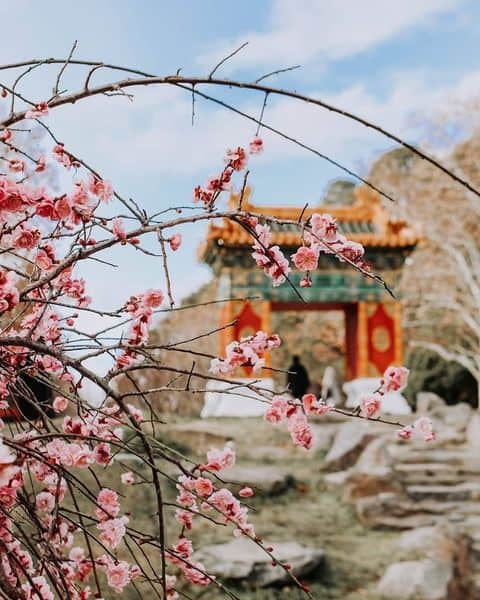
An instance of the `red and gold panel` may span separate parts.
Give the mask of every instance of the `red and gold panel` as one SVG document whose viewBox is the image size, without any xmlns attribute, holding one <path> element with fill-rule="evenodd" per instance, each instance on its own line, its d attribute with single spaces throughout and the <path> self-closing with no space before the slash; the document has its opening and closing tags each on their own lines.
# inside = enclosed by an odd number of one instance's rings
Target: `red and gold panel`
<svg viewBox="0 0 480 600">
<path fill-rule="evenodd" d="M 396 337 L 397 330 L 396 323 L 396 316 L 394 306 L 381 303 L 376 304 L 369 304 L 367 310 L 368 361 L 368 376 L 381 376 L 387 367 L 395 363 L 397 359 Z"/>
</svg>

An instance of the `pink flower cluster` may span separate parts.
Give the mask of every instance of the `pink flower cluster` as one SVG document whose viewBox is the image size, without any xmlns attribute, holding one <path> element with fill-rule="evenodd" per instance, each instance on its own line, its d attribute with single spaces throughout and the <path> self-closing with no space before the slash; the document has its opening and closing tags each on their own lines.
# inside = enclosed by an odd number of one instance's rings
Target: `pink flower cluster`
<svg viewBox="0 0 480 600">
<path fill-rule="evenodd" d="M 19 303 L 19 293 L 16 287 L 17 280 L 15 274 L 11 271 L 7 271 L 0 268 L 0 314 L 10 311 Z"/>
<path fill-rule="evenodd" d="M 257 265 L 263 269 L 265 274 L 271 278 L 274 286 L 281 285 L 286 279 L 290 271 L 289 263 L 278 246 L 271 246 L 271 231 L 268 225 L 257 224 L 254 226 L 256 235 L 253 247 L 253 251 L 252 255 Z M 255 222 L 250 219 L 252 226 Z"/>
<path fill-rule="evenodd" d="M 130 326 L 123 343 L 127 348 L 121 352 L 117 358 L 117 367 L 124 368 L 135 364 L 142 359 L 134 349 L 144 345 L 148 341 L 149 329 L 150 324 L 153 317 L 153 309 L 158 307 L 163 303 L 164 296 L 162 291 L 150 289 L 138 296 L 131 296 L 127 302 L 124 309 L 132 318 Z"/>
<path fill-rule="evenodd" d="M 227 345 L 226 350 L 226 355 L 224 359 L 218 358 L 212 359 L 210 365 L 210 372 L 217 375 L 219 374 L 228 375 L 233 373 L 238 366 L 250 367 L 257 371 L 264 367 L 265 361 L 262 355 L 267 351 L 279 347 L 281 343 L 279 336 L 275 334 L 270 336 L 262 331 L 258 331 L 255 335 L 243 338 L 239 341 L 234 341 Z"/>
<path fill-rule="evenodd" d="M 234 173 L 242 171 L 246 168 L 248 161 L 248 154 L 246 150 L 240 146 L 235 149 L 228 149 L 224 158 L 226 165 L 220 174 L 209 178 L 204 188 L 200 186 L 195 187 L 193 196 L 194 202 L 202 202 L 206 209 L 212 209 L 219 195 L 224 191 L 231 189 L 231 179 Z M 259 154 L 263 149 L 263 141 L 257 136 L 249 143 L 249 154 Z"/>
<path fill-rule="evenodd" d="M 273 424 L 276 424 L 286 420 L 288 430 L 295 445 L 302 447 L 308 450 L 312 447 L 314 440 L 313 432 L 311 427 L 308 423 L 307 415 L 312 414 L 322 415 L 328 413 L 333 409 L 333 405 L 316 398 L 315 394 L 305 394 L 300 402 L 287 396 L 274 396 L 264 415 L 265 420 Z"/>
<path fill-rule="evenodd" d="M 415 436 L 422 437 L 424 441 L 429 442 L 436 440 L 436 434 L 434 430 L 432 421 L 427 417 L 419 417 L 412 425 L 408 425 L 397 431 L 397 435 L 398 439 L 406 441 L 411 439 Z"/>
<path fill-rule="evenodd" d="M 390 366 L 385 371 L 381 380 L 379 389 L 372 394 L 367 394 L 360 397 L 359 406 L 361 415 L 366 418 L 372 418 L 381 411 L 382 405 L 382 397 L 385 393 L 398 391 L 402 391 L 407 386 L 409 371 L 407 368 L 400 366 L 401 367 Z"/>
<path fill-rule="evenodd" d="M 364 255 L 364 249 L 361 244 L 346 239 L 343 235 L 338 232 L 335 220 L 330 214 L 313 214 L 309 220 L 310 230 L 305 233 L 305 241 L 307 245 L 301 246 L 292 257 L 292 261 L 299 270 L 306 272 L 306 274 L 300 285 L 303 287 L 311 287 L 311 281 L 309 273 L 317 268 L 320 252 L 328 254 L 335 254 L 340 261 L 348 261 L 358 268 L 367 269 L 369 268 L 363 259 Z"/>
<path fill-rule="evenodd" d="M 121 592 L 127 584 L 140 574 L 139 568 L 103 555 L 97 559 L 85 558 L 83 548 L 72 548 L 76 526 L 63 518 L 56 509 L 64 501 L 67 490 L 67 482 L 58 472 L 58 466 L 84 468 L 96 464 L 105 466 L 111 462 L 110 442 L 121 439 L 121 426 L 131 416 L 137 420 L 142 418 L 140 411 L 130 406 L 128 415 L 123 414 L 117 406 L 105 406 L 102 411 L 92 410 L 75 417 L 65 416 L 62 429 L 68 436 L 67 440 L 55 435 L 46 445 L 32 432 L 19 434 L 13 438 L 21 451 L 15 453 L 0 440 L 0 538 L 7 551 L 2 553 L 1 563 L 4 574 L 11 586 L 21 585 L 26 597 L 36 600 L 40 598 L 54 598 L 48 583 L 36 569 L 28 551 L 21 548 L 19 541 L 12 534 L 14 528 L 4 512 L 15 505 L 17 493 L 23 486 L 22 470 L 28 467 L 29 474 L 36 479 L 42 488 L 36 495 L 37 517 L 44 527 L 40 530 L 43 540 L 55 554 L 57 560 L 51 567 L 53 573 L 60 569 L 62 579 L 69 588 L 69 596 L 76 600 L 88 600 L 89 586 L 80 591 L 78 584 L 87 580 L 95 563 L 97 567 L 105 570 L 108 585 L 116 591 Z M 128 517 L 120 514 L 119 495 L 113 490 L 104 487 L 98 494 L 94 513 L 98 521 L 99 538 L 104 545 L 113 550 L 119 546 L 126 533 Z M 64 559 L 63 552 L 71 547 L 68 559 Z M 22 583 L 26 571 L 29 579 Z"/>
</svg>

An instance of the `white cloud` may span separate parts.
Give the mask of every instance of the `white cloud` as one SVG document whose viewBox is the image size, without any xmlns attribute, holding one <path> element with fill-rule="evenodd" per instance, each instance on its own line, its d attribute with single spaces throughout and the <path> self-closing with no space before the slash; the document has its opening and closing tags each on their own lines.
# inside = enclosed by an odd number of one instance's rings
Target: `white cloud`
<svg viewBox="0 0 480 600">
<path fill-rule="evenodd" d="M 255 131 L 254 124 L 226 110 L 203 104 L 197 106 L 195 127 L 191 126 L 190 96 L 176 88 L 139 89 L 132 104 L 122 98 L 106 98 L 88 101 L 56 111 L 54 122 L 67 144 L 72 140 L 76 151 L 93 163 L 101 166 L 108 176 L 125 178 L 139 171 L 146 176 L 159 178 L 163 175 L 198 177 L 199 183 L 219 169 L 225 148 L 237 144 L 246 144 Z M 372 120 L 409 141 L 418 141 L 419 131 L 411 117 L 415 113 L 432 114 L 454 110 L 456 105 L 478 95 L 480 71 L 472 71 L 453 84 L 433 86 L 426 71 L 399 72 L 392 78 L 390 90 L 381 96 L 364 84 L 355 84 L 333 94 L 321 95 L 323 100 Z M 367 160 L 374 151 L 391 146 L 391 142 L 361 125 L 317 107 L 288 99 L 271 97 L 265 115 L 265 122 L 348 165 Z M 281 159 L 306 157 L 305 151 L 264 130 L 267 143 L 261 164 Z M 259 101 L 247 94 L 239 106 L 244 112 L 257 116 L 260 111 Z M 217 95 L 219 90 L 209 89 L 210 94 Z M 319 93 L 312 91 L 311 96 L 320 97 Z M 238 95 L 233 102 L 239 102 Z"/>
<path fill-rule="evenodd" d="M 399 2 L 386 2 L 382 0 L 273 0 L 268 26 L 265 31 L 252 30 L 243 32 L 234 39 L 223 40 L 198 59 L 204 67 L 210 67 L 247 40 L 250 45 L 221 68 L 228 71 L 241 67 L 273 66 L 278 68 L 298 63 L 304 64 L 317 58 L 321 62 L 348 57 L 368 49 L 400 34 L 412 27 L 424 24 L 437 15 L 447 12 L 461 4 L 463 0 L 403 0 Z"/>
</svg>

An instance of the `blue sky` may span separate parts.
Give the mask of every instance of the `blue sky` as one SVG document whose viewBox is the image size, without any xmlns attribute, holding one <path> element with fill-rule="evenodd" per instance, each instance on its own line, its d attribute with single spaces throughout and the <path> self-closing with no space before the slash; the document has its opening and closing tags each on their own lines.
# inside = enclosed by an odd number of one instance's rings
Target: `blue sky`
<svg viewBox="0 0 480 600">
<path fill-rule="evenodd" d="M 318 96 L 369 118 L 415 143 L 421 139 L 422 131 L 412 124 L 412 115 L 434 115 L 476 97 L 480 82 L 480 2 L 459 0 L 404 0 L 400 2 L 373 0 L 247 0 L 233 4 L 220 0 L 116 0 L 48 1 L 16 0 L 14 12 L 8 3 L 0 3 L 2 30 L 2 62 L 50 56 L 65 56 L 75 39 L 79 41 L 77 56 L 129 65 L 160 74 L 173 73 L 181 66 L 184 73 L 205 74 L 217 60 L 246 40 L 250 44 L 220 72 L 227 77 L 251 80 L 273 69 L 300 63 L 303 68 L 271 79 L 270 83 Z M 219 170 L 225 146 L 248 143 L 255 126 L 199 100 L 195 128 L 190 125 L 190 98 L 177 89 L 139 89 L 132 103 L 123 98 L 99 98 L 59 110 L 50 116 L 50 124 L 70 148 L 98 168 L 122 194 L 132 196 L 149 209 L 189 203 L 193 186 Z M 388 141 L 340 118 L 281 99 L 270 101 L 264 119 L 362 173 L 378 154 L 392 146 Z M 257 203 L 317 204 L 328 182 L 342 173 L 267 133 L 265 154 L 251 162 L 251 179 Z M 92 292 L 104 307 L 142 289 L 164 285 L 159 261 L 142 261 L 131 251 L 123 268 L 113 273 L 93 264 L 87 267 Z M 179 300 L 209 278 L 208 269 L 196 263 L 195 250 L 205 231 L 200 227 L 183 230 L 185 244 L 171 259 L 176 274 L 175 293 Z M 209 90 L 249 112 L 259 113 L 261 98 L 252 94 Z M 52 83 L 42 75 L 27 90 L 35 89 L 40 101 L 47 96 Z M 79 80 L 72 69 L 64 84 L 74 90 Z"/>
</svg>

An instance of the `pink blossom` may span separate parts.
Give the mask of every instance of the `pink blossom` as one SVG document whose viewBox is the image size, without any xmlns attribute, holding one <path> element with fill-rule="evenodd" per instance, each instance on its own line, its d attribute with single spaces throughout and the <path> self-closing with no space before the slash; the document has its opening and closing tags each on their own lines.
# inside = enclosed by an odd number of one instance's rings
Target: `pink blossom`
<svg viewBox="0 0 480 600">
<path fill-rule="evenodd" d="M 271 402 L 264 415 L 265 420 L 271 423 L 277 423 L 283 420 L 286 414 L 288 406 L 288 399 L 282 396 L 274 396 Z"/>
<path fill-rule="evenodd" d="M 142 302 L 149 308 L 158 308 L 162 303 L 164 299 L 164 293 L 160 290 L 156 290 L 150 289 L 143 294 L 141 298 Z"/>
<path fill-rule="evenodd" d="M 304 271 L 311 271 L 316 269 L 318 265 L 319 252 L 317 247 L 313 247 L 301 246 L 293 256 L 292 254 L 292 259 L 295 265 L 299 270 Z"/>
<path fill-rule="evenodd" d="M 111 449 L 109 444 L 102 442 L 97 445 L 94 449 L 93 453 L 96 463 L 100 465 L 107 466 L 111 464 L 112 462 Z"/>
<path fill-rule="evenodd" d="M 126 232 L 124 227 L 123 220 L 119 217 L 112 219 L 112 231 L 113 233 L 119 240 L 124 241 L 126 240 Z"/>
<path fill-rule="evenodd" d="M 118 518 L 112 519 L 98 523 L 97 527 L 101 531 L 100 536 L 101 541 L 107 546 L 112 549 L 115 549 L 121 542 L 126 532 L 126 528 L 125 526 L 129 520 L 127 516 L 123 516 Z"/>
<path fill-rule="evenodd" d="M 199 477 L 195 482 L 194 486 L 195 490 L 200 497 L 206 497 L 210 495 L 213 491 L 213 485 L 211 481 L 207 478 Z"/>
<path fill-rule="evenodd" d="M 129 471 L 129 472 L 122 473 L 121 478 L 122 483 L 125 485 L 132 485 L 135 481 L 135 479 L 133 473 Z"/>
<path fill-rule="evenodd" d="M 174 251 L 178 250 L 181 245 L 182 241 L 182 237 L 180 233 L 176 233 L 169 239 L 169 243 L 172 250 Z"/>
<path fill-rule="evenodd" d="M 116 492 L 108 488 L 103 488 L 99 493 L 97 497 L 97 502 L 99 506 L 95 511 L 98 518 L 102 521 L 104 521 L 110 518 L 117 516 L 120 510 L 120 504 L 119 506 L 118 496 Z"/>
<path fill-rule="evenodd" d="M 49 107 L 48 106 L 48 102 L 44 101 L 40 103 L 36 106 L 37 107 L 28 110 L 25 114 L 25 118 L 30 119 L 39 118 L 48 114 Z"/>
<path fill-rule="evenodd" d="M 188 530 L 192 530 L 193 518 L 193 514 L 189 511 L 181 509 L 177 509 L 175 513 L 175 519 L 183 526 Z"/>
<path fill-rule="evenodd" d="M 13 477 L 15 477 L 20 471 L 20 467 L 13 464 L 17 459 L 17 457 L 11 449 L 4 445 L 3 441 L 0 437 L 0 487 L 8 486 Z"/>
<path fill-rule="evenodd" d="M 166 586 L 167 596 L 166 600 L 177 600 L 180 596 L 175 592 L 174 587 L 176 583 L 177 578 L 173 575 L 166 575 Z"/>
<path fill-rule="evenodd" d="M 402 366 L 399 367 L 389 366 L 384 373 L 381 386 L 381 391 L 384 393 L 395 391 L 401 391 L 407 386 L 408 380 L 409 370 Z"/>
<path fill-rule="evenodd" d="M 41 172 L 45 171 L 46 167 L 46 160 L 44 154 L 40 155 L 36 162 L 37 162 L 37 164 L 35 168 L 35 172 Z"/>
<path fill-rule="evenodd" d="M 91 175 L 89 180 L 88 187 L 89 191 L 95 196 L 96 196 L 101 200 L 106 203 L 112 199 L 113 195 L 113 189 L 112 184 L 108 181 L 100 179 L 93 175 Z"/>
<path fill-rule="evenodd" d="M 244 487 L 239 491 L 238 495 L 243 498 L 246 498 L 254 496 L 254 491 L 249 487 Z"/>
<path fill-rule="evenodd" d="M 370 418 L 372 417 L 381 410 L 381 398 L 377 395 L 364 395 L 360 397 L 359 407 L 360 406 L 362 416 Z"/>
<path fill-rule="evenodd" d="M 187 560 L 191 556 L 193 552 L 193 548 L 191 540 L 184 537 L 182 537 L 177 543 L 172 546 L 172 549 L 174 553 L 174 556 L 170 556 L 169 559 L 172 562 L 177 563 L 181 565 L 183 563 L 179 559 Z"/>
<path fill-rule="evenodd" d="M 55 506 L 55 498 L 51 493 L 47 492 L 42 492 L 36 495 L 36 505 L 37 509 L 43 512 L 51 513 Z"/>
<path fill-rule="evenodd" d="M 306 417 L 301 414 L 295 414 L 288 420 L 288 429 L 294 443 L 308 450 L 312 447 L 313 441 L 313 433 L 311 428 L 308 424 Z"/>
<path fill-rule="evenodd" d="M 55 597 L 51 590 L 49 585 L 46 580 L 44 576 L 36 576 L 31 578 L 33 586 L 29 583 L 24 583 L 21 587 L 25 594 L 25 600 L 55 600 Z"/>
<path fill-rule="evenodd" d="M 235 451 L 232 443 L 228 442 L 222 450 L 214 448 L 210 449 L 207 453 L 207 458 L 208 462 L 203 466 L 203 470 L 209 470 L 218 472 L 231 467 L 235 464 Z"/>
<path fill-rule="evenodd" d="M 363 246 L 359 243 L 347 240 L 338 248 L 339 258 L 341 261 L 342 257 L 353 263 L 357 263 L 361 262 L 365 251 Z"/>
<path fill-rule="evenodd" d="M 263 141 L 260 137 L 256 136 L 255 136 L 249 144 L 249 150 L 250 154 L 257 154 L 262 152 L 263 150 Z"/>
<path fill-rule="evenodd" d="M 196 585 L 205 586 L 209 584 L 212 577 L 210 579 L 205 573 L 205 568 L 203 564 L 198 562 L 193 562 L 183 568 L 184 573 L 191 583 Z"/>
<path fill-rule="evenodd" d="M 317 397 L 313 394 L 309 393 L 302 396 L 302 402 L 306 412 L 308 413 L 311 412 L 313 404 L 317 402 Z"/>
<path fill-rule="evenodd" d="M 68 406 L 68 399 L 62 396 L 58 396 L 54 399 L 53 404 L 53 408 L 56 413 L 60 413 L 65 411 Z"/>
<path fill-rule="evenodd" d="M 31 228 L 24 226 L 18 229 L 15 233 L 12 238 L 12 243 L 15 248 L 29 249 L 33 249 L 38 243 L 40 239 L 41 235 L 40 231 L 36 228 Z"/>
<path fill-rule="evenodd" d="M 244 169 L 248 162 L 248 157 L 244 149 L 238 146 L 236 150 L 228 149 L 226 153 L 225 161 L 232 169 L 236 171 L 240 171 Z"/>
<path fill-rule="evenodd" d="M 413 432 L 413 427 L 411 426 L 404 426 L 404 427 L 396 432 L 397 437 L 401 440 L 409 440 L 412 438 Z"/>
<path fill-rule="evenodd" d="M 130 571 L 128 563 L 124 561 L 120 561 L 116 563 L 112 561 L 107 565 L 106 572 L 108 585 L 116 591 L 121 593 L 123 590 L 130 581 Z"/>
<path fill-rule="evenodd" d="M 307 237 L 307 239 L 311 239 L 312 245 L 323 241 L 329 244 L 332 244 L 337 241 L 337 228 L 335 220 L 330 214 L 313 214 L 310 218 L 310 223 L 313 236 Z"/>
<path fill-rule="evenodd" d="M 307 288 L 312 287 L 312 281 L 308 274 L 301 279 L 299 286 L 303 288 Z"/>
<path fill-rule="evenodd" d="M 427 417 L 420 417 L 413 423 L 413 427 L 414 433 L 418 433 L 423 435 L 425 441 L 433 441 L 436 439 L 436 435 L 433 429 L 433 424 L 431 420 Z"/>
<path fill-rule="evenodd" d="M 17 159 L 12 159 L 11 161 L 10 159 L 8 166 L 10 171 L 15 173 L 19 173 L 25 171 L 26 167 L 26 165 L 24 161 Z"/>
</svg>

